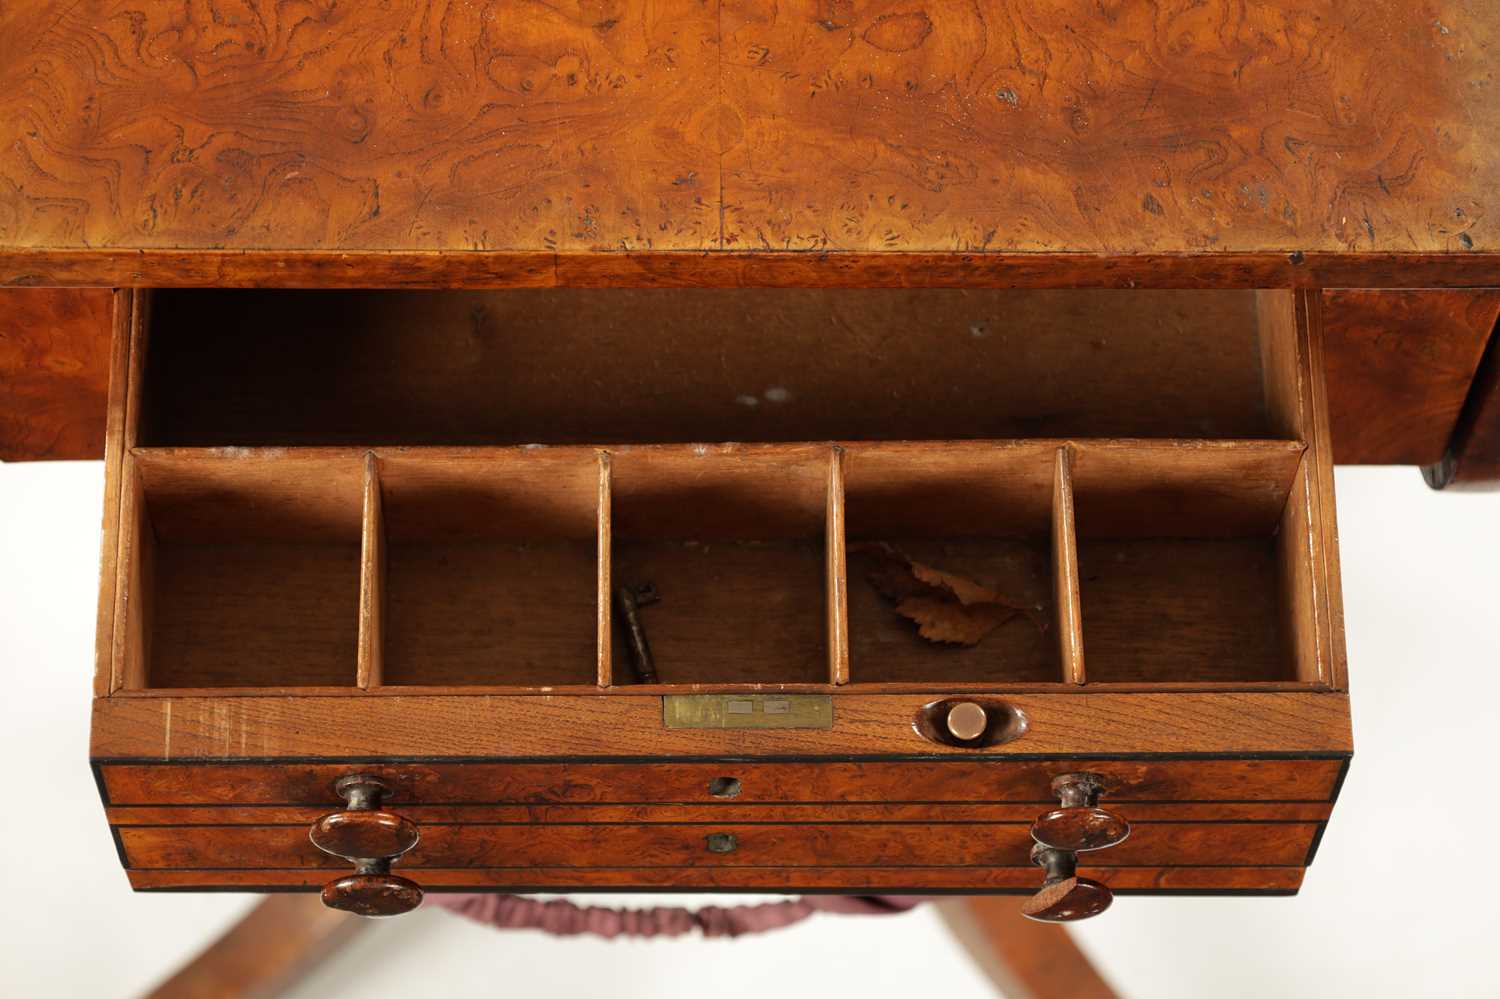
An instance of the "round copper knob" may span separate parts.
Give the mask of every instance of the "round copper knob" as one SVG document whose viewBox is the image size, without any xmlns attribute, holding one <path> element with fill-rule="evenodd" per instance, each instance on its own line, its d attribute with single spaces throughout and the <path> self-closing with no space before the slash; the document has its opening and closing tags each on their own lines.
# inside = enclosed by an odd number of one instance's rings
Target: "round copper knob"
<svg viewBox="0 0 1500 999">
<path fill-rule="evenodd" d="M 1032 824 L 1031 836 L 1041 846 L 1075 853 L 1101 849 L 1118 844 L 1128 837 L 1130 829 L 1128 822 L 1117 814 L 1097 806 L 1098 797 L 1103 789 L 1103 778 L 1086 772 L 1061 775 L 1053 781 L 1052 790 L 1059 796 L 1061 807 L 1044 813 Z"/>
<path fill-rule="evenodd" d="M 402 816 L 383 810 L 380 805 L 389 788 L 381 779 L 357 773 L 338 780 L 334 791 L 347 802 L 347 809 L 322 816 L 310 828 L 310 840 L 323 852 L 352 861 L 357 867 L 353 874 L 332 881 L 321 890 L 325 906 L 366 916 L 398 915 L 416 908 L 424 897 L 421 888 L 413 881 L 390 873 L 391 862 L 415 847 L 420 838 L 417 826 Z"/>
<path fill-rule="evenodd" d="M 945 727 L 952 736 L 961 741 L 970 742 L 978 739 L 985 733 L 990 721 L 988 713 L 982 705 L 971 701 L 964 701 L 953 705 L 948 711 L 945 720 Z"/>
<path fill-rule="evenodd" d="M 1068 851 L 1058 850 L 1035 844 L 1031 855 L 1032 861 L 1045 869 L 1043 887 L 1021 906 L 1022 914 L 1031 919 L 1046 922 L 1068 922 L 1082 920 L 1099 914 L 1109 908 L 1113 900 L 1112 892 L 1106 885 L 1088 878 L 1079 877 L 1076 873 L 1076 855 Z"/>
</svg>

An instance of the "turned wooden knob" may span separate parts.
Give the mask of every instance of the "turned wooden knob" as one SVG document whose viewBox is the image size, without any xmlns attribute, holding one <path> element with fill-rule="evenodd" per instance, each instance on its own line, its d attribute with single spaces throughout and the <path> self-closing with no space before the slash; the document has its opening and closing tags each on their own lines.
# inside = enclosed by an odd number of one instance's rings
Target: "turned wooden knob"
<svg viewBox="0 0 1500 999">
<path fill-rule="evenodd" d="M 387 873 L 372 872 L 352 874 L 335 880 L 324 886 L 320 895 L 326 906 L 368 917 L 400 915 L 419 907 L 423 897 L 422 889 L 410 879 Z"/>
<path fill-rule="evenodd" d="M 1022 914 L 1034 920 L 1048 922 L 1069 922 L 1090 918 L 1108 909 L 1113 900 L 1112 892 L 1106 885 L 1088 878 L 1079 877 L 1076 873 L 1077 856 L 1072 852 L 1050 848 L 1038 843 L 1032 849 L 1031 860 L 1044 869 L 1043 887 L 1021 906 Z"/>
<path fill-rule="evenodd" d="M 416 825 L 401 816 L 385 811 L 365 811 L 347 810 L 326 815 L 315 821 L 310 832 L 311 841 L 323 852 L 355 862 L 368 858 L 396 858 L 412 849 L 420 839 Z"/>
<path fill-rule="evenodd" d="M 335 792 L 347 802 L 347 809 L 322 816 L 311 826 L 310 839 L 323 852 L 354 862 L 356 873 L 332 881 L 322 889 L 322 901 L 329 907 L 367 916 L 397 915 L 415 909 L 424 897 L 421 888 L 413 881 L 390 873 L 390 863 L 413 848 L 420 839 L 417 825 L 401 816 L 382 810 L 381 803 L 389 787 L 378 778 L 366 775 L 349 775 L 336 782 Z"/>
<path fill-rule="evenodd" d="M 1053 849 L 1075 853 L 1101 849 L 1115 845 L 1126 839 L 1130 830 L 1128 822 L 1118 815 L 1096 805 L 1103 788 L 1103 779 L 1092 773 L 1071 773 L 1055 778 L 1051 789 L 1059 796 L 1061 807 L 1042 814 L 1032 825 L 1031 834 L 1036 843 Z"/>
</svg>

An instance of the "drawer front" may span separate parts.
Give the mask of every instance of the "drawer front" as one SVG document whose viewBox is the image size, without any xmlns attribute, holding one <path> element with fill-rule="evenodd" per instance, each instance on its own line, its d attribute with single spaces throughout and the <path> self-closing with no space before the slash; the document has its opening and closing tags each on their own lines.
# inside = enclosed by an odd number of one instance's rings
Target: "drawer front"
<svg viewBox="0 0 1500 999">
<path fill-rule="evenodd" d="M 407 804 L 391 807 L 419 826 L 465 824 L 496 825 L 593 824 L 612 825 L 710 823 L 814 824 L 864 822 L 1031 822 L 1053 806 L 1048 802 L 752 803 L 721 802 L 707 803 L 649 803 Z M 105 811 L 111 826 L 310 825 L 337 808 L 327 803 L 319 805 L 171 805 L 111 806 Z M 1145 803 L 1113 801 L 1108 808 L 1134 825 L 1147 822 L 1262 822 L 1325 822 L 1334 807 L 1328 802 L 1219 802 Z"/>
<path fill-rule="evenodd" d="M 379 775 L 394 789 L 387 800 L 392 808 L 414 804 L 544 804 L 679 803 L 683 804 L 977 802 L 1053 802 L 1050 784 L 1055 775 L 1084 769 L 1109 778 L 1108 801 L 1331 802 L 1348 758 L 1282 759 L 1101 760 L 1097 759 L 751 763 L 741 762 L 585 763 L 581 764 L 505 763 L 116 764 L 98 764 L 100 782 L 109 806 L 181 805 L 281 805 L 338 806 L 333 783 L 347 773 L 362 772 Z M 738 781 L 732 798 L 724 795 L 724 777 Z"/>
<path fill-rule="evenodd" d="M 810 891 L 851 893 L 920 894 L 936 893 L 1029 895 L 1037 890 L 1040 872 L 1032 867 L 949 867 L 905 868 L 843 867 L 515 868 L 423 869 L 416 873 L 425 891 L 605 891 L 694 892 L 725 890 L 797 893 Z M 1304 878 L 1304 867 L 1116 867 L 1085 865 L 1078 873 L 1108 884 L 1116 894 L 1218 894 L 1295 895 Z M 132 887 L 142 891 L 225 890 L 238 891 L 317 891 L 329 880 L 330 872 L 313 867 L 197 870 L 132 869 L 127 873 Z"/>
<path fill-rule="evenodd" d="M 419 879 L 421 869 L 595 867 L 673 868 L 702 867 L 1028 867 L 1032 842 L 1027 822 L 1010 823 L 858 823 L 819 825 L 762 824 L 546 825 L 434 825 L 422 827 L 420 844 L 397 864 L 398 872 Z M 1321 826 L 1311 822 L 1164 822 L 1138 825 L 1126 841 L 1099 853 L 1097 862 L 1112 867 L 1220 866 L 1301 866 L 1307 861 Z M 320 852 L 310 841 L 306 826 L 125 827 L 117 831 L 127 867 L 143 870 L 284 869 L 311 868 L 346 871 L 348 863 Z"/>
</svg>

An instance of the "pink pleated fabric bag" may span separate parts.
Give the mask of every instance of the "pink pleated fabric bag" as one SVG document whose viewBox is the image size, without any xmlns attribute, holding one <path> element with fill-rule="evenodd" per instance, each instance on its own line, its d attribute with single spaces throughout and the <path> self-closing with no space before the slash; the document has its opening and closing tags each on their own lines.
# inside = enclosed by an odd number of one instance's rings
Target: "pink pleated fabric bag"
<svg viewBox="0 0 1500 999">
<path fill-rule="evenodd" d="M 619 937 L 668 938 L 700 933 L 704 938 L 729 938 L 775 930 L 804 921 L 817 912 L 857 915 L 887 915 L 906 912 L 929 899 L 921 896 L 809 896 L 793 900 L 732 907 L 707 906 L 697 909 L 670 906 L 635 909 L 578 905 L 565 899 L 539 900 L 524 896 L 497 894 L 430 894 L 426 902 L 496 929 L 536 929 L 557 936 L 592 935 L 610 939 Z"/>
</svg>

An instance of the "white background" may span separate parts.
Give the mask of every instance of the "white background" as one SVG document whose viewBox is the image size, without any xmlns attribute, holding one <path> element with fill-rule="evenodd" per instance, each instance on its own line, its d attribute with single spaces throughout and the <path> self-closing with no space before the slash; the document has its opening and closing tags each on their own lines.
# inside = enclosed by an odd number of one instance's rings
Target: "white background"
<svg viewBox="0 0 1500 999">
<path fill-rule="evenodd" d="M 1494 959 L 1500 928 L 1490 841 L 1500 819 L 1493 780 L 1500 689 L 1500 497 L 1431 493 L 1412 469 L 1341 469 L 1337 480 L 1357 753 L 1343 796 L 1300 896 L 1288 899 L 1120 899 L 1111 912 L 1077 930 L 1082 944 L 1124 995 L 1144 997 L 1500 995 Z M 101 464 L 0 465 L 0 724 L 4 753 L 0 854 L 0 996 L 133 996 L 186 959 L 255 901 L 243 895 L 131 894 L 116 858 L 86 762 L 102 479 Z M 370 930 L 298 990 L 301 997 L 521 996 L 698 997 L 860 996 L 986 996 L 989 988 L 930 910 L 882 920 L 821 916 L 799 927 L 746 942 L 563 942 L 532 933 L 498 934 L 425 910 Z"/>
</svg>

